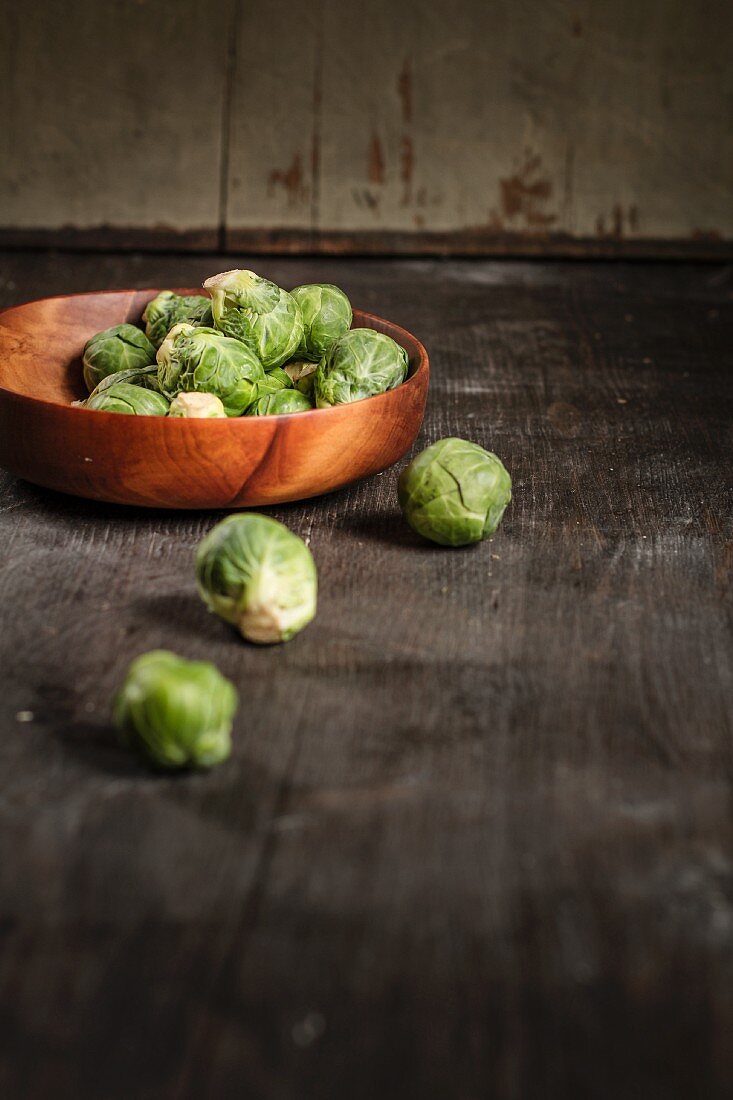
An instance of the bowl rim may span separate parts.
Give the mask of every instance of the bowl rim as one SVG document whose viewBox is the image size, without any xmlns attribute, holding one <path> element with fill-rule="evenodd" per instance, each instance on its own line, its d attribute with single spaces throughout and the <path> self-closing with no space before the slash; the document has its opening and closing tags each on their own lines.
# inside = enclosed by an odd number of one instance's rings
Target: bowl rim
<svg viewBox="0 0 733 1100">
<path fill-rule="evenodd" d="M 375 321 L 390 328 L 392 337 L 398 344 L 404 335 L 417 352 L 414 368 L 408 347 L 401 343 L 408 353 L 410 372 L 404 382 L 390 390 L 358 401 L 307 410 L 299 413 L 273 414 L 256 417 L 196 418 L 196 424 L 229 425 L 268 421 L 292 421 L 316 415 L 322 417 L 336 413 L 343 416 L 345 411 L 374 402 L 393 402 L 396 395 L 407 387 L 416 390 L 429 380 L 429 356 L 422 342 L 404 327 L 386 318 L 354 307 L 353 314 L 366 322 L 355 327 L 371 327 L 370 322 Z M 198 294 L 199 290 L 190 288 L 122 288 L 51 295 L 16 303 L 0 311 L 0 325 L 7 314 L 25 307 L 52 301 L 81 298 L 97 298 L 125 294 L 154 296 L 166 289 L 170 289 L 179 294 Z M 119 419 L 119 414 L 84 408 L 74 404 L 37 397 L 8 388 L 0 384 L 0 395 L 33 407 L 40 406 L 48 409 L 63 410 L 72 415 L 93 414 L 98 417 Z M 139 417 L 144 421 L 154 420 L 159 423 L 180 423 L 186 430 L 190 430 L 189 417 Z M 135 324 L 132 320 L 119 322 Z"/>
</svg>

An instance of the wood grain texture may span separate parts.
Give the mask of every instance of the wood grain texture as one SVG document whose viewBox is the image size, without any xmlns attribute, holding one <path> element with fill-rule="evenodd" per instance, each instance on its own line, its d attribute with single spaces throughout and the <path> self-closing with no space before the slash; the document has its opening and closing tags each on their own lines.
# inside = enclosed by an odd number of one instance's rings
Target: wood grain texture
<svg viewBox="0 0 733 1100">
<path fill-rule="evenodd" d="M 408 352 L 408 378 L 398 388 L 361 402 L 287 416 L 234 418 L 214 421 L 150 417 L 126 417 L 74 407 L 71 403 L 87 396 L 80 365 L 84 347 L 93 334 L 123 322 L 139 323 L 146 303 L 159 291 L 147 289 L 43 298 L 0 312 L 0 466 L 38 485 L 96 500 L 161 508 L 233 508 L 304 499 L 326 493 L 391 466 L 413 445 L 423 418 L 429 379 L 428 357 L 420 341 L 393 323 L 355 309 L 353 326 L 373 328 L 392 337 Z M 194 288 L 175 288 L 186 294 L 197 293 Z"/>
<path fill-rule="evenodd" d="M 108 8 L 94 0 L 77 0 L 72 10 L 55 0 L 39 0 L 26 12 L 8 0 L 0 0 L 0 106 L 5 122 L 0 139 L 0 242 L 99 247 L 227 248 L 266 251 L 358 251 L 663 255 L 671 245 L 679 255 L 730 253 L 733 240 L 733 7 L 728 0 L 554 0 L 430 0 L 372 0 L 366 17 L 362 0 L 317 0 L 305 6 L 282 0 L 259 5 L 223 0 L 208 3 L 205 16 L 193 1 L 125 0 Z"/>
<path fill-rule="evenodd" d="M 320 606 L 316 621 L 287 646 L 263 650 L 246 646 L 204 609 L 193 592 L 192 551 L 216 515 L 159 513 L 76 501 L 0 475 L 0 668 L 0 1094 L 11 1097 L 189 1097 L 446 1099 L 727 1100 L 733 1089 L 732 591 L 731 270 L 723 267 L 279 260 L 266 272 L 285 285 L 315 279 L 342 284 L 353 299 L 425 336 L 434 373 L 420 445 L 456 433 L 496 450 L 514 476 L 514 500 L 492 542 L 459 552 L 423 544 L 400 520 L 394 470 L 322 500 L 270 510 L 309 542 L 320 570 Z M 153 779 L 112 744 L 109 699 L 132 655 L 161 644 L 217 663 L 242 694 L 232 761 L 209 776 Z M 62 256 L 0 256 L 0 304 L 93 286 L 198 284 L 216 257 Z"/>
</svg>

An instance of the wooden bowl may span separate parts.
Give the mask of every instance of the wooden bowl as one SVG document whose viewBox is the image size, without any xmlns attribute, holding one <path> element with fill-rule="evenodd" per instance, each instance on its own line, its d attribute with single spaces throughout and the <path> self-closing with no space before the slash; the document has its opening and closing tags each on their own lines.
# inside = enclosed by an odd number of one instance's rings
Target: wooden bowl
<svg viewBox="0 0 733 1100">
<path fill-rule="evenodd" d="M 429 377 L 428 355 L 419 341 L 398 325 L 360 311 L 354 311 L 355 327 L 372 327 L 392 337 L 407 350 L 411 366 L 405 384 L 382 395 L 351 404 L 282 416 L 204 420 L 119 415 L 72 407 L 70 401 L 86 396 L 80 360 L 85 342 L 96 332 L 124 321 L 139 322 L 144 306 L 158 290 L 126 290 L 46 298 L 0 312 L 0 465 L 31 482 L 63 492 L 105 501 L 162 508 L 209 509 L 271 504 L 321 495 L 391 466 L 410 448 L 418 433 L 424 413 Z"/>
</svg>

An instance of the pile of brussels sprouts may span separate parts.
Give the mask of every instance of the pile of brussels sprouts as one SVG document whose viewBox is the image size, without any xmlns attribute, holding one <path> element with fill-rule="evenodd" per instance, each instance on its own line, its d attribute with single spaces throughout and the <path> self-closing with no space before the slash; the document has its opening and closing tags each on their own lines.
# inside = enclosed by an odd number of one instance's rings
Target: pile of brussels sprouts
<svg viewBox="0 0 733 1100">
<path fill-rule="evenodd" d="M 237 628 L 244 638 L 259 645 L 288 641 L 315 617 L 318 579 L 315 563 L 307 544 L 280 522 L 258 513 L 237 513 L 218 523 L 201 541 L 196 551 L 195 572 L 199 594 L 209 610 Z M 114 716 L 122 741 L 157 768 L 211 767 L 225 759 L 230 752 L 232 724 L 237 705 L 237 691 L 210 662 L 190 662 L 168 651 L 152 651 L 133 660 L 115 703 Z M 398 501 L 408 523 L 420 535 L 440 545 L 458 547 L 480 542 L 495 531 L 511 498 L 511 477 L 497 456 L 475 444 L 458 438 L 445 438 L 424 449 L 403 471 L 398 482 Z"/>
<path fill-rule="evenodd" d="M 83 350 L 83 374 L 90 396 L 80 404 L 87 409 L 132 415 L 214 418 L 289 414 L 361 400 L 397 387 L 406 379 L 408 368 L 407 352 L 388 336 L 367 328 L 351 329 L 352 309 L 345 292 L 330 284 L 301 285 L 290 292 L 248 270 L 235 270 L 212 276 L 203 283 L 210 296 L 180 296 L 166 289 L 149 302 L 143 314 L 145 332 L 131 324 L 116 325 L 93 336 Z"/>
</svg>

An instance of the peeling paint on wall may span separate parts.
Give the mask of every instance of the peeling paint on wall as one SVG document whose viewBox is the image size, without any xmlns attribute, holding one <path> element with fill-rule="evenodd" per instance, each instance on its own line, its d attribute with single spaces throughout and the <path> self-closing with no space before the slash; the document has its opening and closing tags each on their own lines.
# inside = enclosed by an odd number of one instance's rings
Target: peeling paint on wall
<svg viewBox="0 0 733 1100">
<path fill-rule="evenodd" d="M 410 60 L 406 57 L 402 68 L 397 79 L 397 89 L 401 104 L 403 122 L 408 126 L 412 121 L 412 73 Z"/>
<path fill-rule="evenodd" d="M 547 204 L 552 196 L 552 182 L 539 174 L 542 164 L 541 157 L 526 149 L 523 161 L 517 170 L 510 176 L 499 180 L 501 213 L 506 223 L 523 222 L 529 229 L 546 228 L 557 221 L 558 215 L 547 210 Z"/>
<path fill-rule="evenodd" d="M 733 68 L 730 63 L 733 10 L 730 0 L 710 0 L 705 20 L 684 0 L 562 0 L 488 4 L 483 0 L 441 0 L 403 5 L 376 0 L 366 19 L 362 2 L 341 0 L 336 20 L 324 0 L 314 0 L 304 19 L 292 19 L 277 5 L 278 35 L 268 6 L 210 0 L 210 17 L 197 39 L 196 88 L 187 69 L 176 64 L 196 10 L 193 0 L 183 0 L 164 55 L 144 33 L 153 15 L 169 12 L 170 0 L 118 6 L 78 0 L 79 18 L 70 24 L 59 4 L 36 4 L 33 19 L 11 16 L 13 66 L 0 67 L 0 97 L 5 98 L 8 156 L 0 159 L 0 227 L 11 233 L 67 233 L 92 241 L 126 229 L 191 239 L 249 239 L 295 249 L 316 247 L 316 234 L 343 249 L 363 232 L 402 249 L 418 238 L 467 251 L 552 250 L 615 254 L 674 241 L 691 253 L 720 254 L 733 236 L 733 135 L 724 106 L 733 96 Z M 115 50 L 95 75 L 95 112 L 105 126 L 89 126 L 86 57 L 101 36 L 115 40 Z M 141 94 L 139 72 L 160 71 L 167 95 L 149 103 Z M 216 29 L 233 25 L 235 34 L 222 36 Z"/>
<path fill-rule="evenodd" d="M 598 215 L 595 222 L 596 234 L 599 238 L 621 240 L 630 235 L 635 234 L 639 229 L 640 221 L 638 208 L 634 203 L 625 208 L 620 203 L 616 203 L 612 207 L 609 219 L 603 214 Z"/>
<path fill-rule="evenodd" d="M 369 144 L 368 155 L 368 163 L 367 174 L 370 183 L 374 185 L 380 185 L 384 183 L 385 179 L 385 161 L 382 146 L 378 134 L 373 134 Z"/>
<path fill-rule="evenodd" d="M 275 194 L 277 188 L 280 187 L 286 192 L 288 205 L 294 205 L 305 200 L 307 194 L 305 185 L 301 154 L 297 151 L 293 156 L 291 163 L 287 169 L 273 169 L 268 176 L 268 189 L 271 196 Z"/>
<path fill-rule="evenodd" d="M 400 156 L 400 175 L 403 185 L 403 192 L 402 201 L 403 205 L 410 204 L 412 197 L 412 184 L 414 165 L 414 151 L 412 139 L 408 134 L 402 137 Z"/>
</svg>

